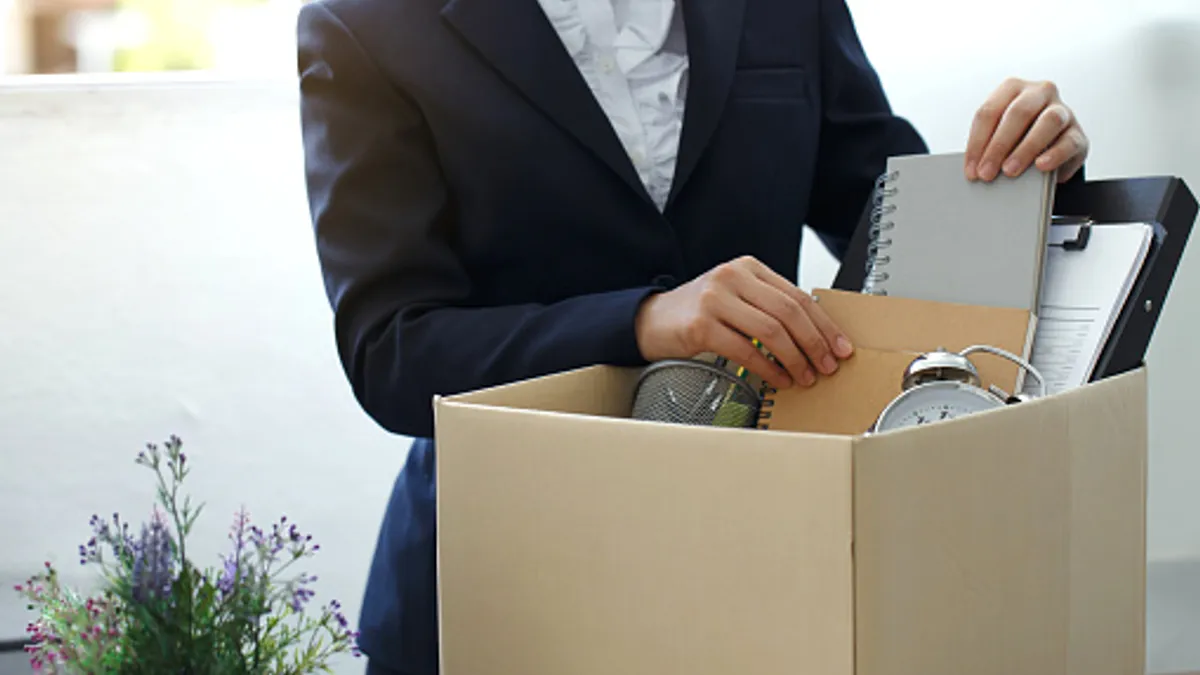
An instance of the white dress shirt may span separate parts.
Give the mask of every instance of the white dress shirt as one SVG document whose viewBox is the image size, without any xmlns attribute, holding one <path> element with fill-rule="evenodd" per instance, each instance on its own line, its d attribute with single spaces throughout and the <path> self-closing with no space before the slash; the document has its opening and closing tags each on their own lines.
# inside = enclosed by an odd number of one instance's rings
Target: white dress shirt
<svg viewBox="0 0 1200 675">
<path fill-rule="evenodd" d="M 688 62 L 683 25 L 674 0 L 539 0 L 544 11 L 613 127 L 654 202 L 663 210 L 672 183 L 686 97 Z"/>
</svg>

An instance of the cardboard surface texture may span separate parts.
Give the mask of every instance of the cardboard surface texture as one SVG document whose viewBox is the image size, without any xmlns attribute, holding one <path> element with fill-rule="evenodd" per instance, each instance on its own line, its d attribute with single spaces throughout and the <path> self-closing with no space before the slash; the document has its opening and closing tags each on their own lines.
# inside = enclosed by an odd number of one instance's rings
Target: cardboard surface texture
<svg viewBox="0 0 1200 675">
<path fill-rule="evenodd" d="M 798 673 L 828 675 L 1141 675 L 1144 663 L 1146 372 L 1141 369 L 1050 397 L 948 422 L 883 434 L 691 427 L 629 420 L 638 371 L 597 366 L 436 401 L 442 672 L 446 675 L 794 675 Z M 886 320 L 849 329 L 864 345 L 855 358 L 862 372 L 907 365 L 893 350 L 926 342 L 917 328 L 895 328 L 869 338 Z M 823 383 L 825 409 L 852 408 L 852 427 L 873 416 L 893 394 L 850 387 L 857 366 L 849 366 Z M 999 322 L 1024 344 L 1029 326 L 1019 317 Z M 996 342 L 964 334 L 965 344 Z"/>
<path fill-rule="evenodd" d="M 857 435 L 868 431 L 882 407 L 901 393 L 901 376 L 908 364 L 920 353 L 942 348 L 956 352 L 974 344 L 986 344 L 1028 358 L 1037 318 L 1028 311 L 982 307 L 878 296 L 817 288 L 813 294 L 820 306 L 854 343 L 856 352 L 833 376 L 820 376 L 814 387 L 794 387 L 771 395 L 767 410 L 771 430 Z M 1008 393 L 1018 390 L 1022 375 L 1019 366 L 1005 359 L 988 354 L 972 356 L 984 387 L 995 384 Z"/>
</svg>

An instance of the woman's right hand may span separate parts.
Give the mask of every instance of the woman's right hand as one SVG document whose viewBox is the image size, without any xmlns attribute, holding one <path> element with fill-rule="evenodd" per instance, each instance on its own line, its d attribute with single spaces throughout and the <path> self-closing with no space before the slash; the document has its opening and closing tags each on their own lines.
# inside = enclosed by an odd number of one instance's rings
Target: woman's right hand
<svg viewBox="0 0 1200 675">
<path fill-rule="evenodd" d="M 638 346 L 644 358 L 653 361 L 670 358 L 690 358 L 703 353 L 713 353 L 727 358 L 761 377 L 773 387 L 783 390 L 796 381 L 807 387 L 815 382 L 814 370 L 827 375 L 837 371 L 838 360 L 848 358 L 854 351 L 849 340 L 809 295 L 753 257 L 746 256 L 720 265 L 701 276 L 675 289 L 650 296 L 640 308 L 635 323 Z M 751 341 L 752 337 L 758 339 L 779 363 L 772 363 Z"/>
</svg>

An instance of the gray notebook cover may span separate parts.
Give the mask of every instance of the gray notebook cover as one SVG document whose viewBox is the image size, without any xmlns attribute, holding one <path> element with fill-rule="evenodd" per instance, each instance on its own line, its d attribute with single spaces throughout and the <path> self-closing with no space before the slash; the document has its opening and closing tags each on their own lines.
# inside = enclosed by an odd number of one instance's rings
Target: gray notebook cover
<svg viewBox="0 0 1200 675">
<path fill-rule="evenodd" d="M 1055 176 L 1031 168 L 1015 179 L 1002 175 L 990 183 L 965 179 L 963 153 L 945 154 L 900 156 L 889 158 L 887 191 L 881 198 L 888 207 L 881 218 L 892 226 L 881 233 L 878 269 L 886 275 L 875 287 L 888 295 L 927 300 L 1024 309 L 1036 313 L 1041 290 L 1044 257 L 1056 183 Z"/>
</svg>

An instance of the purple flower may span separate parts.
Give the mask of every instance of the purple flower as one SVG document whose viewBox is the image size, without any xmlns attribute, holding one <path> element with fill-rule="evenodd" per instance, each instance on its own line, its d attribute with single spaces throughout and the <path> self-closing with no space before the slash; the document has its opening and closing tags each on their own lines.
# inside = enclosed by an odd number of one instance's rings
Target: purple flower
<svg viewBox="0 0 1200 675">
<path fill-rule="evenodd" d="M 248 562 L 242 559 L 231 556 L 227 558 L 222 555 L 223 567 L 216 584 L 222 598 L 226 598 L 233 594 L 237 585 L 248 578 L 250 574 Z"/>
<path fill-rule="evenodd" d="M 279 561 L 280 555 L 286 551 L 286 557 L 293 561 L 317 550 L 317 546 L 309 546 L 313 536 L 301 532 L 295 524 L 288 524 L 287 516 L 282 516 L 278 522 L 273 524 L 269 533 L 256 526 L 250 528 L 249 539 L 263 565 L 268 568 L 273 564 Z"/>
<path fill-rule="evenodd" d="M 226 598 L 234 592 L 237 585 L 249 577 L 251 573 L 250 566 L 246 553 L 248 529 L 252 530 L 257 528 L 249 528 L 249 517 L 244 507 L 235 514 L 235 520 L 229 536 L 230 540 L 234 542 L 234 550 L 231 556 L 222 556 L 223 568 L 216 583 L 219 592 L 222 598 Z"/>
<path fill-rule="evenodd" d="M 305 574 L 301 574 L 293 583 L 291 587 L 291 597 L 289 603 L 292 610 L 296 612 L 301 612 L 308 601 L 315 595 L 315 591 L 307 587 L 310 584 L 317 581 L 317 577 Z"/>
<path fill-rule="evenodd" d="M 129 523 L 122 522 L 118 514 L 114 512 L 111 522 L 102 519 L 97 515 L 91 516 L 90 523 L 93 531 L 93 535 L 86 544 L 79 546 L 80 561 L 82 565 L 90 562 L 97 562 L 102 561 L 101 544 L 105 544 L 111 549 L 114 556 L 118 559 L 133 552 L 135 542 L 129 531 Z"/>
<path fill-rule="evenodd" d="M 133 566 L 131 582 L 134 599 L 140 603 L 152 599 L 160 599 L 169 595 L 174 577 L 174 562 L 171 536 L 162 513 L 157 508 L 149 525 L 142 528 L 141 536 L 134 546 L 133 557 Z"/>
<path fill-rule="evenodd" d="M 158 469 L 160 458 L 160 453 L 158 445 L 154 443 L 145 443 L 145 449 L 139 452 L 135 459 L 135 463 L 152 469 Z"/>
<path fill-rule="evenodd" d="M 341 630 L 342 636 L 348 640 L 352 654 L 356 657 L 361 657 L 361 652 L 357 642 L 360 636 L 359 632 L 354 630 L 350 627 L 349 623 L 341 609 L 341 605 L 336 599 L 330 601 L 325 611 L 330 615 L 337 624 Z"/>
<path fill-rule="evenodd" d="M 341 610 L 341 604 L 336 600 L 332 600 L 329 605 L 329 610 L 332 612 L 333 616 L 341 628 L 346 629 L 349 627 L 348 621 Z"/>
</svg>

